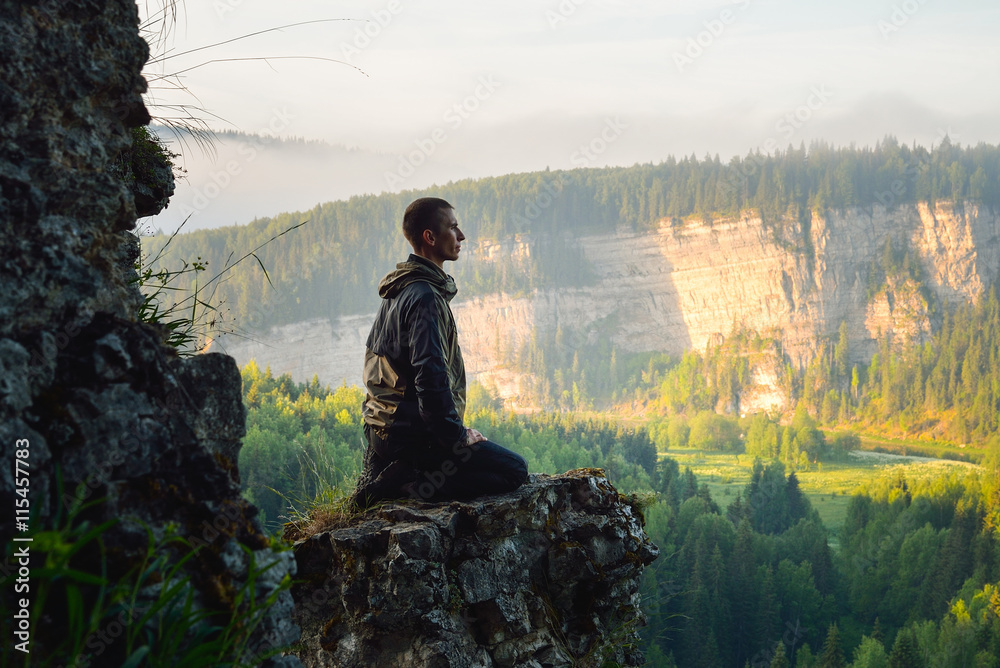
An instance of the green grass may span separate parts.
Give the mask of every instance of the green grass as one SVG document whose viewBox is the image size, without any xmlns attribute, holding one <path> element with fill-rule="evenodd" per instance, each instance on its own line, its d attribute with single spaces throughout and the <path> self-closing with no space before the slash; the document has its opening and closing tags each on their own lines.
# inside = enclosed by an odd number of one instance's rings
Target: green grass
<svg viewBox="0 0 1000 668">
<path fill-rule="evenodd" d="M 801 489 L 833 535 L 830 544 L 836 548 L 836 536 L 844 523 L 850 498 L 858 488 L 886 474 L 895 475 L 901 471 L 908 479 L 935 477 L 954 466 L 968 466 L 969 464 L 952 461 L 916 461 L 868 455 L 842 462 L 820 462 L 811 465 L 809 470 L 797 471 Z M 676 459 L 682 470 L 689 466 L 701 482 L 706 483 L 714 500 L 724 509 L 735 499 L 749 481 L 753 458 L 745 454 L 733 454 L 693 449 L 672 449 L 663 455 Z"/>
</svg>

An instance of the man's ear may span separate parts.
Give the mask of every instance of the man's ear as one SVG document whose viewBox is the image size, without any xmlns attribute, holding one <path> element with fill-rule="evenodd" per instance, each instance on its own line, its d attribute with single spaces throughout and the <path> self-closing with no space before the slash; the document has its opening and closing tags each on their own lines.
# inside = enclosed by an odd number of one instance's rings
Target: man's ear
<svg viewBox="0 0 1000 668">
<path fill-rule="evenodd" d="M 433 230 L 428 228 L 423 230 L 421 234 L 421 238 L 423 246 L 428 247 L 428 246 L 433 247 L 435 244 L 435 236 Z"/>
</svg>

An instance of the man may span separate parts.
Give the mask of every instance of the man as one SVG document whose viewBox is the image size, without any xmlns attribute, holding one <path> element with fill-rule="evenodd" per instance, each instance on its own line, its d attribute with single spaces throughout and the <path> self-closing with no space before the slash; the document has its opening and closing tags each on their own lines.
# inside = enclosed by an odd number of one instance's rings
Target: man
<svg viewBox="0 0 1000 668">
<path fill-rule="evenodd" d="M 363 472 L 351 502 L 357 507 L 365 507 L 381 500 L 406 497 L 430 500 L 459 499 L 511 491 L 521 485 L 528 475 L 524 458 L 486 439 L 480 432 L 463 425 L 466 390 L 465 370 L 457 338 L 457 329 L 449 303 L 457 292 L 453 278 L 444 272 L 444 261 L 457 261 L 464 238 L 451 205 L 441 198 L 419 198 L 405 210 L 402 229 L 414 251 L 379 283 L 379 294 L 383 299 L 366 344 L 364 375 L 367 393 L 363 407 L 364 429 L 368 444 Z"/>
</svg>

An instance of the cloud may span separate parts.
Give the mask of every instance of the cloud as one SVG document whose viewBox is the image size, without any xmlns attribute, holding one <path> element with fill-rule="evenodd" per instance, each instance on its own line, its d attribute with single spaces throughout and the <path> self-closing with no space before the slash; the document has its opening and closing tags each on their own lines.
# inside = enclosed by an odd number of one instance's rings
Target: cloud
<svg viewBox="0 0 1000 668">
<path fill-rule="evenodd" d="M 285 109 L 292 119 L 280 133 L 362 148 L 362 154 L 319 159 L 281 149 L 242 178 L 217 197 L 220 222 L 238 220 L 386 187 L 384 174 L 442 125 L 449 135 L 401 187 L 420 187 L 453 179 L 571 165 L 570 155 L 610 116 L 625 119 L 630 127 L 598 162 L 616 164 L 663 160 L 667 155 L 718 153 L 724 158 L 775 139 L 778 146 L 821 138 L 838 144 L 873 143 L 890 132 L 902 141 L 935 142 L 940 128 L 953 127 L 963 143 L 998 140 L 994 119 L 1000 106 L 1000 89 L 993 85 L 1000 48 L 993 35 L 1000 26 L 1000 11 L 970 0 L 946 3 L 913 0 L 914 11 L 893 17 L 899 2 L 802 3 L 791 0 L 542 0 L 513 0 L 508 3 L 398 0 L 398 11 L 386 20 L 391 0 L 349 0 L 334 8 L 319 0 L 282 5 L 244 0 L 222 0 L 234 9 L 220 16 L 212 3 L 189 3 L 170 48 L 178 51 L 281 24 L 340 16 L 363 21 L 316 24 L 259 36 L 192 56 L 193 61 L 246 55 L 291 54 L 342 58 L 341 49 L 367 28 L 369 41 L 348 59 L 368 74 L 320 60 L 220 63 L 191 71 L 183 80 L 196 95 L 163 101 L 196 103 L 246 132 L 264 132 L 277 110 Z M 501 84 L 457 129 L 446 124 L 446 113 L 471 95 L 483 75 Z M 219 168 L 200 160 L 188 167 L 192 187 L 210 187 L 206 170 Z M 816 86 L 833 92 L 820 108 L 802 110 Z M 680 68 L 675 54 L 685 53 L 694 40 L 698 54 Z M 797 112 L 808 117 L 789 132 L 782 120 Z M 900 24 L 886 37 L 878 24 L 885 19 Z M 552 26 L 547 11 L 566 19 Z"/>
</svg>

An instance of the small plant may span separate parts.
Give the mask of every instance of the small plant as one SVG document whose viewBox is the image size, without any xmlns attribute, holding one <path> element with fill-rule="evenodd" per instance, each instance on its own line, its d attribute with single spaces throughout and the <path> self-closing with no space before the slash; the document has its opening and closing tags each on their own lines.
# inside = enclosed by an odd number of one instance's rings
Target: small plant
<svg viewBox="0 0 1000 668">
<path fill-rule="evenodd" d="M 292 497 L 275 489 L 269 488 L 288 502 L 289 516 L 282 518 L 288 520 L 283 526 L 282 535 L 285 540 L 294 541 L 311 536 L 317 533 L 346 525 L 354 518 L 361 514 L 351 502 L 350 493 L 344 485 L 351 476 L 335 465 L 331 458 L 322 451 L 318 451 L 315 459 L 304 450 L 299 455 L 300 471 L 307 471 L 308 480 L 304 480 L 298 493 L 290 493 Z M 331 484 L 332 480 L 343 480 L 341 485 Z M 316 490 L 310 496 L 308 489 Z"/>
<path fill-rule="evenodd" d="M 278 597 L 292 585 L 288 576 L 264 596 L 257 591 L 259 578 L 278 562 L 259 564 L 250 548 L 240 545 L 249 559 L 246 580 L 233 588 L 228 611 L 209 610 L 198 603 L 192 582 L 183 570 L 202 548 L 194 548 L 170 526 L 159 540 L 148 526 L 146 549 L 138 564 L 117 579 L 109 576 L 104 536 L 120 521 L 112 520 L 95 525 L 82 516 L 104 502 L 102 498 L 85 503 L 73 501 L 64 514 L 59 507 L 50 529 L 32 531 L 32 562 L 44 556 L 44 565 L 30 569 L 32 638 L 29 654 L 16 653 L 8 642 L 3 644 L 1 665 L 33 667 L 119 665 L 123 667 L 249 667 L 288 648 L 274 648 L 259 656 L 248 656 L 254 631 Z M 0 581 L 5 590 L 12 589 L 16 571 Z M 61 491 L 61 478 L 57 471 L 57 486 Z M 82 499 L 82 484 L 75 498 Z M 74 498 L 60 493 L 58 499 Z"/>
<path fill-rule="evenodd" d="M 139 321 L 160 326 L 165 329 L 165 343 L 181 352 L 190 352 L 193 344 L 206 335 L 202 330 L 215 326 L 215 320 L 205 320 L 204 315 L 217 312 L 217 308 L 199 297 L 199 289 L 196 279 L 194 288 L 188 297 L 172 301 L 167 305 L 166 295 L 175 291 L 184 291 L 175 284 L 181 276 L 192 273 L 196 275 L 206 270 L 208 265 L 199 258 L 191 263 L 182 260 L 180 269 L 172 270 L 164 268 L 154 271 L 151 265 L 159 259 L 159 255 L 143 268 L 140 258 L 136 263 L 137 285 L 143 293 L 143 299 L 137 314 Z"/>
<path fill-rule="evenodd" d="M 328 493 L 321 493 L 310 503 L 300 508 L 290 505 L 290 515 L 284 519 L 288 520 L 283 526 L 282 537 L 286 540 L 293 542 L 326 531 L 344 526 L 361 513 L 351 503 L 350 495 L 342 490 L 335 490 Z"/>
<path fill-rule="evenodd" d="M 138 217 L 152 216 L 160 212 L 166 205 L 175 188 L 175 178 L 180 176 L 184 171 L 173 161 L 180 155 L 170 151 L 166 144 L 147 126 L 138 126 L 130 130 L 132 140 L 129 146 L 118 154 L 109 167 L 109 171 L 122 180 L 132 193 Z"/>
<path fill-rule="evenodd" d="M 110 597 L 107 574 L 104 570 L 102 535 L 118 522 L 113 520 L 94 526 L 79 517 L 83 512 L 103 501 L 96 500 L 85 504 L 76 502 L 63 518 L 62 507 L 58 506 L 52 529 L 41 531 L 31 531 L 31 561 L 36 564 L 42 556 L 43 566 L 31 568 L 27 579 L 31 593 L 30 628 L 34 630 L 28 654 L 15 653 L 10 643 L 3 643 L 2 665 L 18 666 L 18 657 L 23 657 L 23 665 L 46 666 L 80 655 L 89 636 L 99 629 Z M 90 573 L 76 567 L 84 551 L 92 552 L 95 548 L 100 551 L 102 566 L 100 574 Z M 65 623 L 58 634 L 45 633 L 48 629 L 41 627 L 43 621 L 54 614 Z M 11 574 L 0 580 L 0 584 L 5 592 L 14 590 L 13 580 L 20 575 L 16 568 Z M 7 563 L 18 563 L 12 554 L 17 543 L 8 542 Z M 37 516 L 33 514 L 28 526 L 37 527 Z M 57 486 L 61 486 L 57 472 Z M 4 621 L 11 617 L 5 614 Z"/>
<path fill-rule="evenodd" d="M 302 221 L 283 230 L 234 261 L 232 252 L 222 269 L 201 285 L 197 278 L 209 265 L 199 257 L 192 262 L 181 260 L 179 269 L 155 268 L 161 264 L 171 242 L 183 227 L 183 223 L 170 236 L 151 259 L 140 254 L 135 267 L 137 277 L 134 282 L 144 294 L 137 316 L 140 322 L 157 325 L 165 329 L 164 342 L 183 355 L 194 355 L 210 337 L 210 333 L 220 329 L 222 317 L 221 304 L 214 304 L 215 292 L 224 276 L 250 256 L 257 261 L 269 285 L 273 288 L 270 277 L 257 252 L 272 242 L 309 222 Z M 194 275 L 193 287 L 180 286 L 181 278 L 189 275 Z"/>
<path fill-rule="evenodd" d="M 127 658 L 123 666 L 228 666 L 239 667 L 256 665 L 263 659 L 281 652 L 282 648 L 271 649 L 263 656 L 248 657 L 249 644 L 253 633 L 282 592 L 292 585 L 287 574 L 279 586 L 259 600 L 257 594 L 257 581 L 268 570 L 277 564 L 277 560 L 265 565 L 258 564 L 252 549 L 240 544 L 248 560 L 247 578 L 234 592 L 229 614 L 203 608 L 195 600 L 195 589 L 191 586 L 190 577 L 183 574 L 183 567 L 202 547 L 193 547 L 182 537 L 170 533 L 159 543 L 155 542 L 151 531 L 147 528 L 148 539 L 147 551 L 128 599 L 122 601 L 110 612 L 132 616 L 133 622 L 127 628 L 125 651 Z M 139 599 L 141 593 L 155 587 L 156 599 L 142 606 Z M 184 556 L 172 563 L 166 546 L 174 544 Z"/>
<path fill-rule="evenodd" d="M 620 496 L 621 500 L 629 505 L 636 511 L 643 525 L 645 525 L 645 512 L 651 507 L 656 504 L 658 500 L 658 496 L 656 492 L 648 491 L 639 491 Z"/>
</svg>

